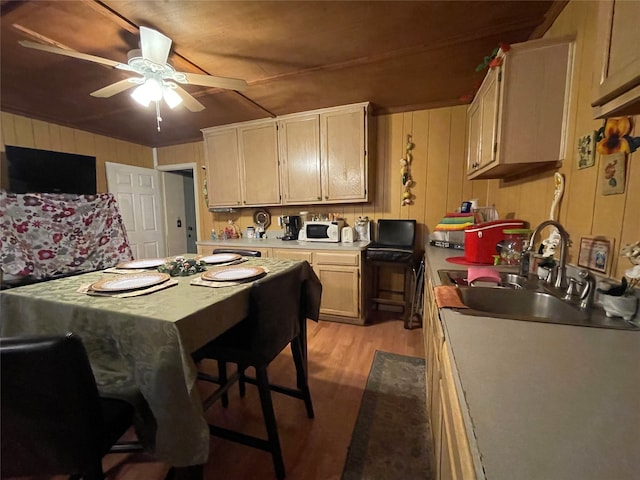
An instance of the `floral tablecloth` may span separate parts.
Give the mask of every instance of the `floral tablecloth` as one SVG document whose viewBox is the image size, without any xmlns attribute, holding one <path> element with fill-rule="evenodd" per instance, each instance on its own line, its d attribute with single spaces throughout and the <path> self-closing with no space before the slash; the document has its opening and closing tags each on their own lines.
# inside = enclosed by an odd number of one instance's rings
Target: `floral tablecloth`
<svg viewBox="0 0 640 480">
<path fill-rule="evenodd" d="M 54 194 L 12 194 L 0 189 L 0 258 L 2 271 L 6 274 L 41 279 L 61 274 L 102 269 L 113 266 L 120 262 L 133 259 L 132 252 L 127 240 L 125 228 L 113 194 L 107 193 L 94 195 Z"/>
</svg>

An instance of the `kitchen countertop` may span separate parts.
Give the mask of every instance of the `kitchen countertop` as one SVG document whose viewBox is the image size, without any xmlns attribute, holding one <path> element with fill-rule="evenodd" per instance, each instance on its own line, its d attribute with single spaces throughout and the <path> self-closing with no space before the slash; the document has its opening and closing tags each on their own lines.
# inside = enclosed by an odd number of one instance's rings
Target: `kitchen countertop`
<svg viewBox="0 0 640 480">
<path fill-rule="evenodd" d="M 359 241 L 351 243 L 346 243 L 302 241 L 293 240 L 289 241 L 284 241 L 280 239 L 269 238 L 255 239 L 246 239 L 242 238 L 240 239 L 198 241 L 196 245 L 217 247 L 224 246 L 231 248 L 250 248 L 254 247 L 269 248 L 311 249 L 318 250 L 334 250 L 357 251 L 365 250 L 370 241 Z"/>
<path fill-rule="evenodd" d="M 480 456 L 486 477 L 490 480 L 570 480 L 605 479 L 620 480 L 640 478 L 640 331 L 626 331 L 469 316 L 447 309 L 440 309 L 440 315 L 458 374 L 457 382 L 460 396 L 468 406 L 467 422 L 472 424 L 476 440 L 472 448 Z M 460 253 L 448 249 L 426 246 L 430 276 L 435 284 L 440 284 L 437 269 L 466 267 L 446 262 L 446 258 Z"/>
</svg>

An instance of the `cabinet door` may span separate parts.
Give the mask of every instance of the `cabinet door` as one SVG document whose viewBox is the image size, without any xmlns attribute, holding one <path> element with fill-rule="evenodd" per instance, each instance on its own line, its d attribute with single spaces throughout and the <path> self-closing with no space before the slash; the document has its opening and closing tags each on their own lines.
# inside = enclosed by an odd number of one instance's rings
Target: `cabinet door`
<svg viewBox="0 0 640 480">
<path fill-rule="evenodd" d="M 314 270 L 322 284 L 323 289 L 320 310 L 320 314 L 335 315 L 347 317 L 358 318 L 360 313 L 359 308 L 359 300 L 360 296 L 359 287 L 359 268 L 355 267 L 328 265 L 314 265 Z"/>
<path fill-rule="evenodd" d="M 281 166 L 281 174 L 284 204 L 316 203 L 322 200 L 321 183 L 320 144 L 320 124 L 319 115 L 314 114 L 282 120 L 279 124 L 278 134 L 279 138 Z"/>
<path fill-rule="evenodd" d="M 357 106 L 320 114 L 321 136 L 321 152 L 323 195 L 323 201 L 367 201 L 366 139 L 366 107 Z"/>
<path fill-rule="evenodd" d="M 492 163 L 496 157 L 497 127 L 499 103 L 499 80 L 501 76 L 501 68 L 496 68 L 489 71 L 468 111 L 468 171 L 472 172 Z"/>
<path fill-rule="evenodd" d="M 467 172 L 470 173 L 479 167 L 480 163 L 480 150 L 482 130 L 482 104 L 479 99 L 471 104 L 468 110 L 468 119 L 467 148 Z"/>
<path fill-rule="evenodd" d="M 241 206 L 240 171 L 236 129 L 223 129 L 218 131 L 204 133 L 208 200 L 209 207 L 224 206 Z"/>
<path fill-rule="evenodd" d="M 292 249 L 281 249 L 273 248 L 273 255 L 275 258 L 284 259 L 306 261 L 310 264 L 312 264 L 312 260 L 313 252 L 304 250 Z"/>
<path fill-rule="evenodd" d="M 441 457 L 442 470 L 451 468 L 451 478 L 456 479 L 474 480 L 476 475 L 466 430 L 456 389 L 452 366 L 450 359 L 450 352 L 447 341 L 443 343 L 440 357 L 441 373 L 441 404 L 443 422 L 442 426 L 443 430 L 442 436 L 443 450 L 445 449 L 444 443 L 446 442 L 448 454 Z"/>
<path fill-rule="evenodd" d="M 603 46 L 602 67 L 602 73 L 593 106 L 601 107 L 595 112 L 599 116 L 616 116 L 631 115 L 640 113 L 640 49 L 636 47 L 640 42 L 640 30 L 637 25 L 640 18 L 640 2 L 636 1 L 606 0 L 601 0 L 598 5 L 599 9 L 598 14 L 600 32 L 598 38 L 597 46 Z"/>
<path fill-rule="evenodd" d="M 268 205 L 276 205 L 280 203 L 279 171 L 276 122 L 271 122 L 245 126 L 238 128 L 239 151 L 242 176 L 243 204 L 247 206 Z"/>
</svg>

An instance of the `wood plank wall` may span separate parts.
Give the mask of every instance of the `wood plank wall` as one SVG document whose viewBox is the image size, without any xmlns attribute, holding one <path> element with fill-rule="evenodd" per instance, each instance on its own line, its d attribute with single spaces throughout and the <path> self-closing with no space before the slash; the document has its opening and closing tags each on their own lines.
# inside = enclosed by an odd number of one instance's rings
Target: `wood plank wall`
<svg viewBox="0 0 640 480">
<path fill-rule="evenodd" d="M 576 37 L 576 46 L 567 137 L 567 155 L 559 172 L 565 176 L 565 191 L 560 208 L 559 219 L 572 238 L 568 261 L 576 264 L 579 251 L 580 238 L 587 236 L 604 237 L 614 241 L 611 276 L 619 280 L 630 265 L 627 260 L 619 256 L 620 246 L 640 240 L 640 223 L 637 219 L 640 200 L 640 150 L 627 157 L 627 169 L 625 193 L 617 195 L 602 195 L 603 175 L 604 164 L 600 154 L 596 154 L 595 166 L 584 169 L 577 169 L 577 142 L 579 137 L 600 128 L 604 121 L 593 119 L 590 104 L 600 77 L 602 52 L 605 46 L 597 43 L 597 2 L 575 0 L 568 3 L 545 36 L 549 38 L 571 35 Z M 549 217 L 554 189 L 553 171 L 517 182 L 489 181 L 485 203 L 495 204 L 502 217 L 508 213 L 528 221 L 534 226 Z M 640 136 L 640 115 L 634 118 L 636 136 Z"/>
<path fill-rule="evenodd" d="M 107 186 L 105 162 L 120 163 L 147 168 L 153 168 L 153 157 L 152 148 L 62 126 L 4 112 L 0 112 L 1 127 L 0 150 L 2 154 L 2 166 L 0 176 L 0 186 L 6 189 L 6 164 L 4 160 L 5 145 L 9 145 L 70 153 L 96 157 L 97 192 L 107 192 Z"/>
<path fill-rule="evenodd" d="M 334 212 L 341 215 L 349 225 L 353 225 L 358 217 L 365 216 L 375 220 L 392 218 L 415 219 L 420 223 L 419 239 L 435 226 L 446 211 L 452 211 L 459 206 L 463 198 L 470 198 L 486 191 L 486 182 L 467 182 L 464 173 L 465 156 L 466 106 L 410 112 L 374 117 L 375 138 L 371 140 L 373 147 L 369 168 L 372 201 L 366 204 L 289 206 L 267 208 L 272 217 L 272 227 L 277 229 L 276 216 L 294 214 L 304 210 L 314 213 Z M 206 213 L 200 224 L 199 239 L 208 239 L 212 228 L 219 232 L 229 220 L 233 220 L 242 230 L 253 224 L 253 209 L 241 209 L 236 213 Z M 157 156 L 158 165 L 168 165 L 185 162 L 194 162 L 204 167 L 203 141 L 171 147 L 159 148 Z M 412 191 L 414 195 L 414 205 L 401 206 L 402 186 L 400 170 L 400 159 L 404 156 L 407 135 L 411 135 L 414 145 L 411 172 L 416 184 Z M 202 193 L 200 199 L 202 211 L 207 212 Z"/>
<path fill-rule="evenodd" d="M 370 169 L 371 202 L 364 204 L 325 206 L 275 207 L 268 209 L 273 217 L 272 228 L 277 228 L 275 220 L 278 215 L 295 214 L 304 209 L 312 213 L 339 212 L 351 226 L 359 216 L 368 216 L 372 219 L 391 218 L 415 218 L 420 224 L 420 236 L 426 235 L 444 214 L 457 208 L 462 200 L 477 198 L 480 205 L 495 205 L 501 217 L 511 214 L 535 225 L 548 218 L 554 190 L 553 171 L 510 183 L 496 180 L 466 181 L 465 170 L 466 107 L 462 106 L 387 115 L 374 117 L 375 124 Z M 570 261 L 576 261 L 580 236 L 602 236 L 613 239 L 615 245 L 611 275 L 619 279 L 629 264 L 618 256 L 620 246 L 640 239 L 640 224 L 637 220 L 637 212 L 640 205 L 640 176 L 639 153 L 632 154 L 627 161 L 627 184 L 624 194 L 602 196 L 602 164 L 598 154 L 595 167 L 580 170 L 576 169 L 576 146 L 578 137 L 601 126 L 602 121 L 592 119 L 590 103 L 600 71 L 599 52 L 600 46 L 596 44 L 596 2 L 585 2 L 573 0 L 567 5 L 545 36 L 553 37 L 571 34 L 576 35 L 576 50 L 567 140 L 567 158 L 559 171 L 565 176 L 565 191 L 560 210 L 560 220 L 570 233 L 573 243 L 570 252 Z M 7 144 L 64 151 L 98 156 L 98 188 L 106 191 L 104 161 L 111 161 L 152 168 L 153 164 L 150 148 L 9 114 L 2 113 L 2 145 Z M 219 231 L 230 218 L 243 229 L 252 224 L 253 209 L 241 210 L 233 214 L 208 214 L 202 193 L 198 196 L 203 214 L 199 226 L 198 239 L 209 239 L 212 227 Z M 159 166 L 195 162 L 201 167 L 205 165 L 203 141 L 159 149 L 156 154 Z M 414 142 L 412 174 L 416 184 L 412 190 L 415 196 L 415 204 L 401 207 L 400 159 L 404 154 L 408 133 Z M 640 135 L 640 127 L 635 127 L 635 135 Z"/>
</svg>

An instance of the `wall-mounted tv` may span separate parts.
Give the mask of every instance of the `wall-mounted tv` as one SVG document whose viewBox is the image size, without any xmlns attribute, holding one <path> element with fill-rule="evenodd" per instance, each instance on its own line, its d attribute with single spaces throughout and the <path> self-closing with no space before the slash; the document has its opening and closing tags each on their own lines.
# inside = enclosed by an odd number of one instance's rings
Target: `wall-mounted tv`
<svg viewBox="0 0 640 480">
<path fill-rule="evenodd" d="M 8 191 L 12 193 L 49 193 L 96 194 L 96 157 L 6 145 L 5 149 L 7 165 Z"/>
</svg>

